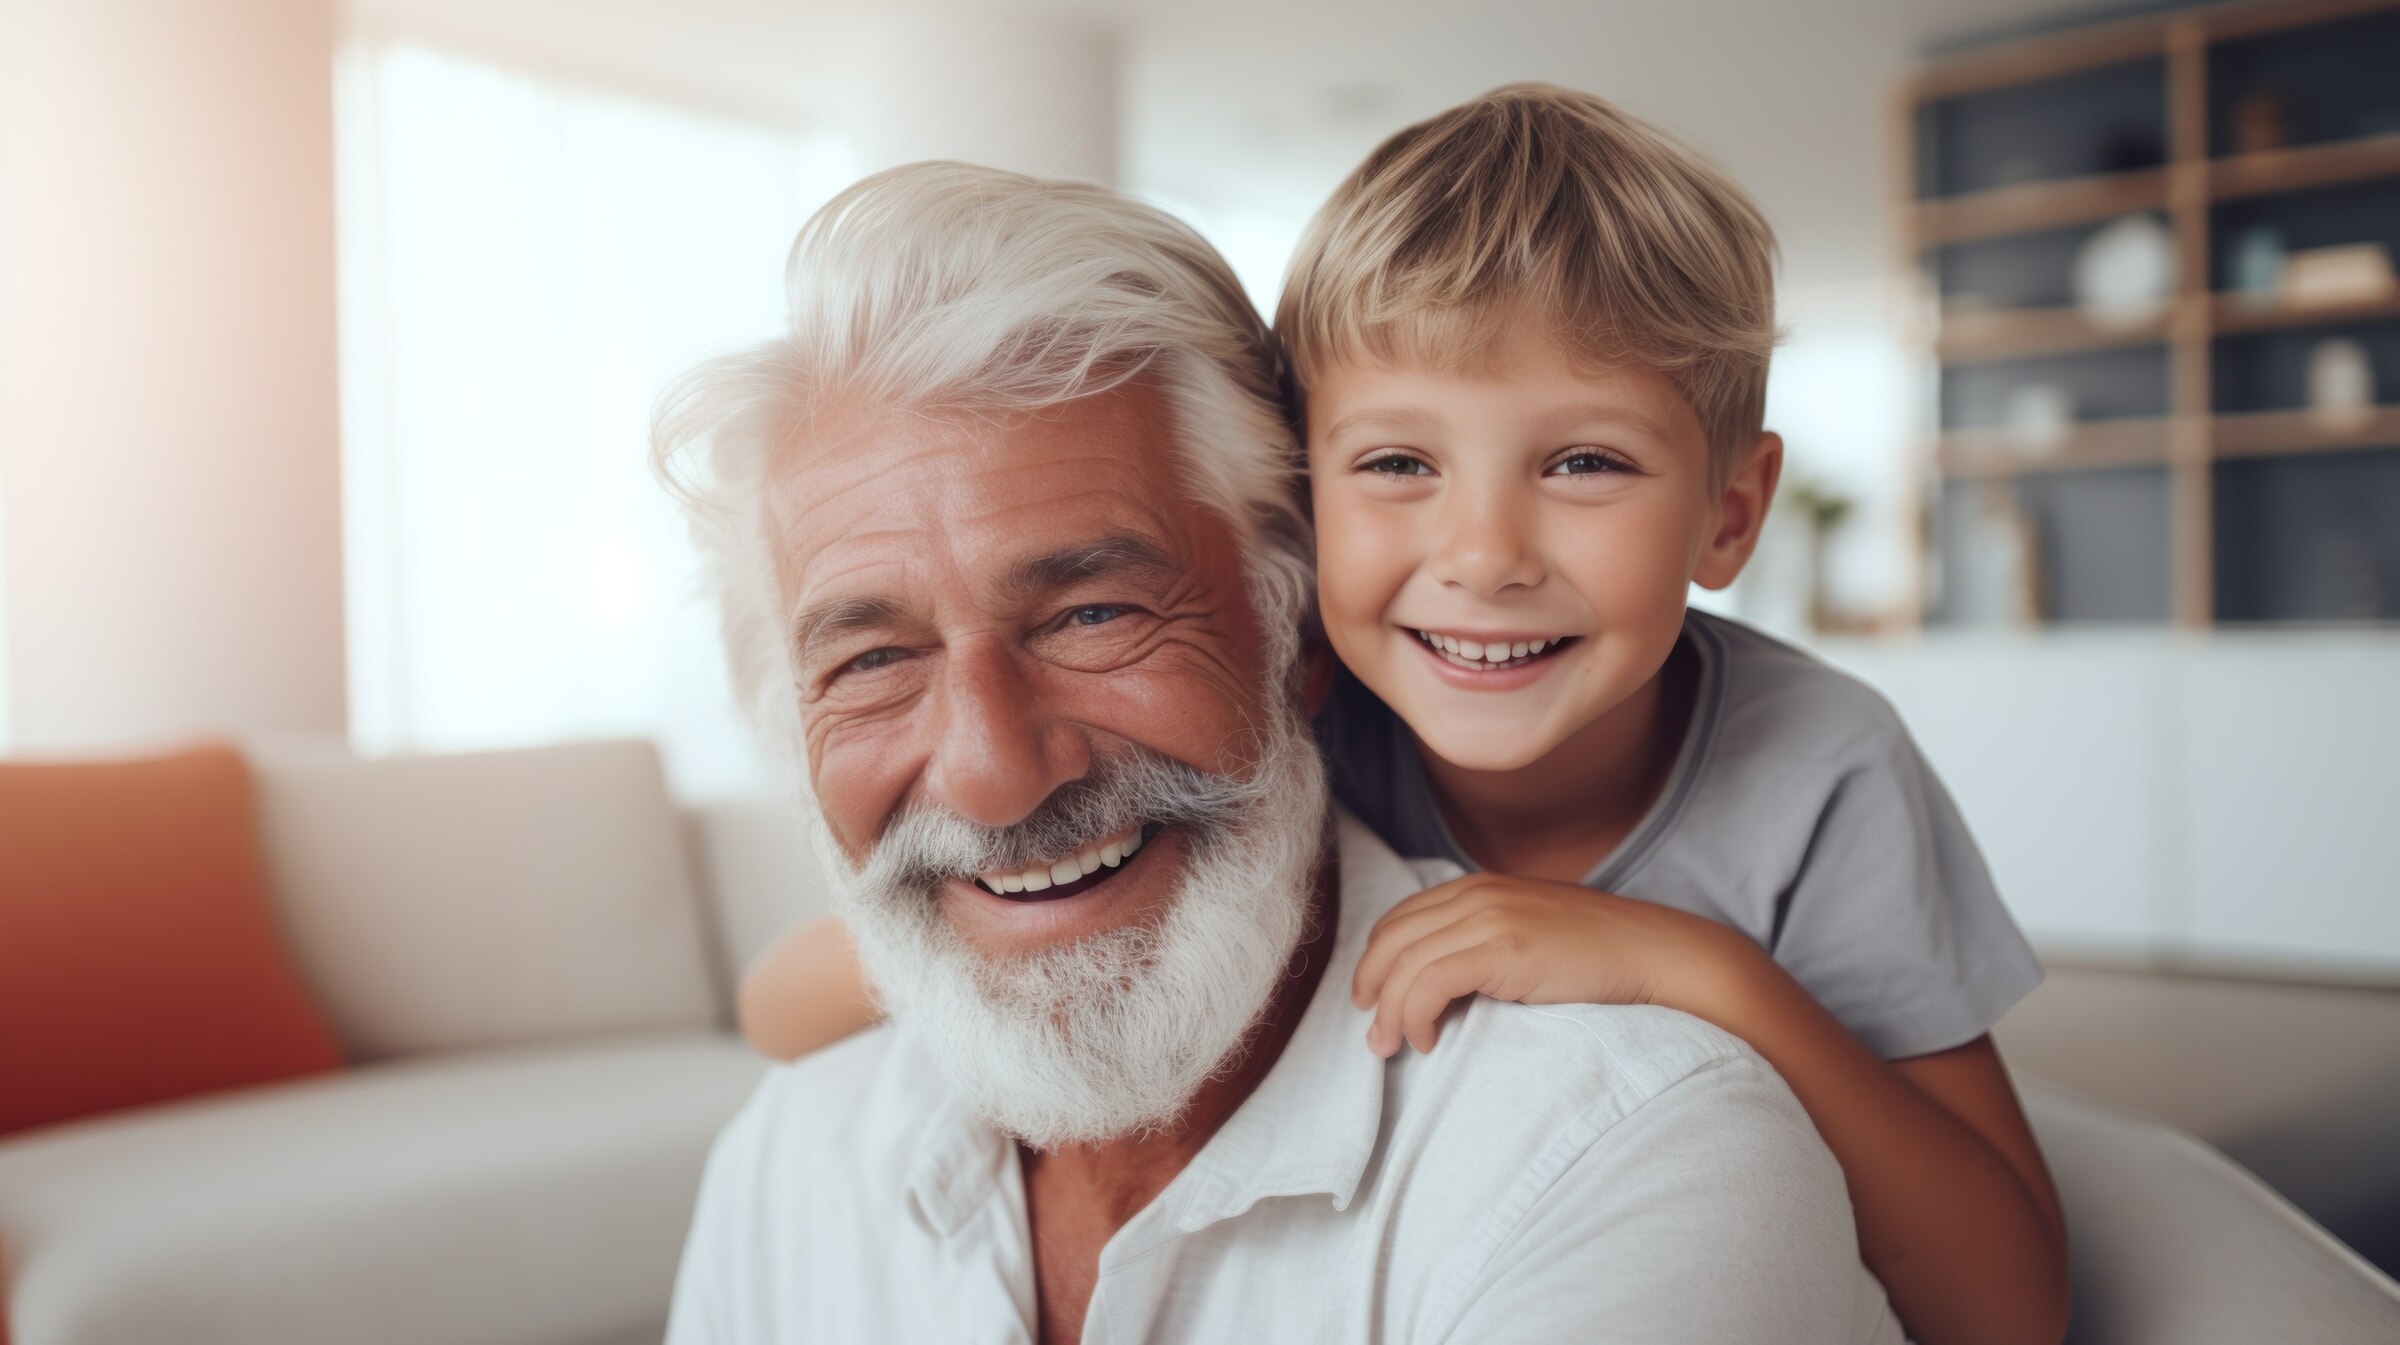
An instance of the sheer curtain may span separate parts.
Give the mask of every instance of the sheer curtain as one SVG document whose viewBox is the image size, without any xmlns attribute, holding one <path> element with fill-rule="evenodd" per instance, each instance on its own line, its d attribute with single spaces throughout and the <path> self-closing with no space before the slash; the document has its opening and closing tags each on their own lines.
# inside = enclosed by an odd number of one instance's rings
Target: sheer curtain
<svg viewBox="0 0 2400 1345">
<path fill-rule="evenodd" d="M 711 350 L 770 333 L 781 319 L 781 259 L 805 215 L 853 177 L 845 147 L 832 137 L 732 121 L 489 65 L 408 41 L 361 37 L 345 46 L 338 68 L 346 556 L 352 734 L 362 750 L 463 750 L 599 735 L 642 735 L 660 742 L 676 786 L 688 796 L 743 792 L 764 777 L 731 707 L 712 617 L 696 588 L 697 566 L 679 521 L 646 470 L 650 405 L 672 374 Z"/>
</svg>

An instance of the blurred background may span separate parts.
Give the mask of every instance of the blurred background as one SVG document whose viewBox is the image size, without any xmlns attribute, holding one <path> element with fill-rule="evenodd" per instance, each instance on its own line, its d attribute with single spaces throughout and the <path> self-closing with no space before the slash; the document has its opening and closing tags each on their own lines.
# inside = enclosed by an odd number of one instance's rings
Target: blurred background
<svg viewBox="0 0 2400 1345">
<path fill-rule="evenodd" d="M 931 8 L 731 0 L 0 0 L 0 751 L 28 761 L 133 754 L 202 737 L 339 739 L 372 756 L 637 737 L 656 745 L 679 803 L 756 799 L 776 786 L 731 711 L 691 552 L 644 463 L 648 408 L 673 372 L 777 325 L 783 252 L 813 207 L 868 170 L 948 156 L 1114 185 L 1190 220 L 1271 311 L 1287 256 L 1316 204 L 1386 134 L 1500 82 L 1546 79 L 1598 92 L 1702 145 L 1757 197 L 1782 239 L 1782 322 L 1767 411 L 1791 450 L 1772 535 L 1741 585 L 1700 600 L 1807 644 L 1887 691 L 1951 786 L 2054 977 L 2001 1030 L 2019 1065 L 2194 1130 L 2253 1167 L 2372 1259 L 2400 1261 L 2400 282 L 2400 8 L 2388 2 L 2100 6 L 2043 0 L 1712 0 L 1484 5 L 1002 0 Z"/>
</svg>

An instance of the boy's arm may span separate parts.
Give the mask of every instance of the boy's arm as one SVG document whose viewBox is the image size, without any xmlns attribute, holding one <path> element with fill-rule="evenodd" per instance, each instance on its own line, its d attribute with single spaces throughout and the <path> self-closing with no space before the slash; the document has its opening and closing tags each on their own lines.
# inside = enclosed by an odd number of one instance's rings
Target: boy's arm
<svg viewBox="0 0 2400 1345">
<path fill-rule="evenodd" d="M 755 1049 L 776 1060 L 790 1060 L 857 1033 L 876 1021 L 878 1016 L 845 928 L 837 918 L 828 916 L 784 934 L 752 963 L 741 983 L 737 1004 L 740 1027 Z"/>
<path fill-rule="evenodd" d="M 1444 1006 L 1466 993 L 1529 1003 L 1649 1003 L 1689 1012 L 1745 1040 L 1783 1075 L 1843 1168 L 1855 1210 L 1861 1254 L 1885 1286 L 1911 1338 L 1925 1345 L 2057 1345 L 2069 1311 L 2063 1219 L 2045 1167 L 1999 1060 L 1986 1039 L 1894 1066 L 1869 1049 L 1770 956 L 1738 931 L 1686 912 L 1572 885 L 1481 873 L 1430 888 L 1398 904 L 1377 923 L 1353 979 L 1353 1002 L 1377 1007 L 1368 1042 L 1379 1054 L 1434 1047 Z"/>
<path fill-rule="evenodd" d="M 1728 972 L 1682 1007 L 1745 1039 L 1782 1074 L 1842 1166 L 1854 1205 L 1862 1255 L 1884 1284 L 1911 1337 L 1928 1345 L 1980 1342 L 2056 1342 L 2064 1336 L 2069 1311 L 2064 1220 L 2052 1182 L 1995 1048 L 1987 1036 L 1950 1050 L 1889 1064 L 1864 1045 L 1768 956 L 1738 937 L 1727 940 Z"/>
</svg>

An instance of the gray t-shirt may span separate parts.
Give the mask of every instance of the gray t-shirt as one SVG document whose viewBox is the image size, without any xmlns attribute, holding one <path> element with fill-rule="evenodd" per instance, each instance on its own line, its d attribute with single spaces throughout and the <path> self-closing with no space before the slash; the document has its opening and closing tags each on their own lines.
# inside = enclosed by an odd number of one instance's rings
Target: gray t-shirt
<svg viewBox="0 0 2400 1345">
<path fill-rule="evenodd" d="M 1692 610 L 1681 637 L 1697 656 L 1701 682 L 1685 739 L 1662 794 L 1636 828 L 1582 880 L 1587 886 L 1700 914 L 1745 932 L 1869 1047 L 1890 1060 L 1932 1053 L 1973 1041 L 2044 978 L 2041 966 L 2003 905 L 1958 810 L 1887 701 L 1865 684 L 1739 622 Z M 1443 819 L 1409 729 L 1346 671 L 1318 723 L 1339 799 L 1406 857 L 1445 859 L 1476 870 Z"/>
</svg>

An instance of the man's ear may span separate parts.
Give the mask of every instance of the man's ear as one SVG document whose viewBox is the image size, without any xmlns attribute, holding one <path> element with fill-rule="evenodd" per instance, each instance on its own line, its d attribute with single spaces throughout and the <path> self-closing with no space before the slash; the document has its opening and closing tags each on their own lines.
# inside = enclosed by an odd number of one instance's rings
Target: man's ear
<svg viewBox="0 0 2400 1345">
<path fill-rule="evenodd" d="M 1302 687 L 1305 710 L 1312 720 L 1319 714 L 1330 695 L 1338 669 L 1338 660 L 1316 623 L 1311 621 L 1303 637 L 1303 668 Z"/>
<path fill-rule="evenodd" d="M 1706 543 L 1694 573 L 1692 581 L 1709 590 L 1721 590 L 1734 582 L 1757 546 L 1779 480 L 1783 457 L 1783 440 L 1774 432 L 1764 432 L 1747 459 L 1730 476 L 1719 500 L 1717 532 Z"/>
</svg>

